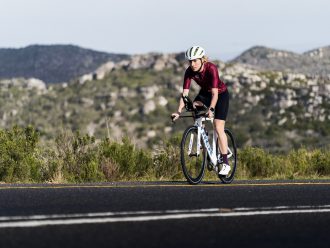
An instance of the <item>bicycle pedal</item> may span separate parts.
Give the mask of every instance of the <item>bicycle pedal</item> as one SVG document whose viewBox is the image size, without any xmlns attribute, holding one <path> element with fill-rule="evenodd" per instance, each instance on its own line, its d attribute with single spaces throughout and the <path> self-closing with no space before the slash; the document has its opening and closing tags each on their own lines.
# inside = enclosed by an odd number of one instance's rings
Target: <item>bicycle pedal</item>
<svg viewBox="0 0 330 248">
<path fill-rule="evenodd" d="M 188 157 L 197 157 L 200 156 L 196 154 L 198 153 L 193 153 L 188 155 L 190 156 Z"/>
</svg>

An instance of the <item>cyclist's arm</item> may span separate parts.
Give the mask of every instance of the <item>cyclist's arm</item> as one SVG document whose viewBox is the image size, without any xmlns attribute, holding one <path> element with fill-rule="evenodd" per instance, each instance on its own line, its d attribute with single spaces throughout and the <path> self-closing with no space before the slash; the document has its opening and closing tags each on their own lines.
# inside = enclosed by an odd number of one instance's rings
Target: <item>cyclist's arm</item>
<svg viewBox="0 0 330 248">
<path fill-rule="evenodd" d="M 181 113 L 183 108 L 184 108 L 185 105 L 183 100 L 181 96 L 180 99 L 179 104 L 178 111 L 176 112 Z M 183 96 L 188 96 L 189 90 L 190 89 L 183 89 L 182 97 Z"/>
<path fill-rule="evenodd" d="M 215 109 L 216 103 L 217 105 L 218 97 L 218 88 L 212 88 L 212 97 L 211 102 L 209 108 L 211 108 Z"/>
</svg>

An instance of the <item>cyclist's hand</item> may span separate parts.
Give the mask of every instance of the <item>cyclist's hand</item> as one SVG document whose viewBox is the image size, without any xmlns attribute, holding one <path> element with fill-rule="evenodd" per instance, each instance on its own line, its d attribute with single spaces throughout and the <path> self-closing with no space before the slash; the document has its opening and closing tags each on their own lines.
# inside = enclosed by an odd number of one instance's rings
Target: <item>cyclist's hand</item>
<svg viewBox="0 0 330 248">
<path fill-rule="evenodd" d="M 214 112 L 210 110 L 208 110 L 207 115 L 208 118 L 214 118 Z"/>
<path fill-rule="evenodd" d="M 174 112 L 176 113 L 172 113 L 171 116 L 173 122 L 177 120 L 179 118 L 180 114 L 179 112 Z"/>
</svg>

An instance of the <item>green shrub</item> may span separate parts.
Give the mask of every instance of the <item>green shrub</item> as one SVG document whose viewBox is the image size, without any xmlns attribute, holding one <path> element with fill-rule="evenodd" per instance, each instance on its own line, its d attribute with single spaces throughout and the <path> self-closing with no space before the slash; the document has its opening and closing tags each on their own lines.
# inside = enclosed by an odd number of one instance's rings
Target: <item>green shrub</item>
<svg viewBox="0 0 330 248">
<path fill-rule="evenodd" d="M 58 167 L 66 180 L 70 182 L 90 182 L 101 181 L 105 179 L 104 175 L 101 168 L 98 158 L 98 148 L 95 142 L 95 137 L 87 135 L 80 135 L 79 132 L 74 134 L 65 132 L 63 132 L 56 138 L 57 158 Z"/>
<path fill-rule="evenodd" d="M 149 151 L 145 151 L 141 149 L 137 149 L 135 145 L 131 143 L 130 139 L 127 137 L 122 138 L 122 143 L 120 143 L 106 139 L 102 141 L 100 149 L 100 157 L 103 159 L 110 159 L 116 166 L 121 179 L 136 179 L 139 177 L 144 176 L 153 165 L 153 161 L 151 153 Z"/>
<path fill-rule="evenodd" d="M 11 129 L 5 130 L 0 130 L 0 181 L 9 182 L 56 182 L 60 183 L 67 182 L 92 182 L 126 180 L 183 180 L 180 159 L 180 146 L 181 134 L 173 136 L 151 151 L 137 148 L 128 137 L 124 137 L 121 142 L 112 141 L 107 139 L 97 142 L 93 136 L 83 135 L 79 133 L 63 132 L 56 137 L 55 143 L 43 143 L 43 147 L 39 143 L 39 134 L 32 126 L 21 128 L 16 126 Z M 272 154 L 260 148 L 247 147 L 238 151 L 238 164 L 236 178 L 245 179 L 251 179 L 280 178 L 284 179 L 326 177 L 330 177 L 330 149 L 319 149 L 310 151 L 305 148 L 290 151 L 287 155 Z M 207 175 L 205 180 L 218 180 Z"/>
<path fill-rule="evenodd" d="M 37 146 L 39 139 L 39 135 L 37 131 L 33 128 L 29 126 L 25 128 L 21 128 L 15 125 L 12 129 L 4 130 L 0 130 L 0 181 L 11 182 L 19 182 L 17 181 L 26 182 L 30 181 L 37 182 L 41 181 L 44 179 L 41 172 L 42 164 L 38 156 Z"/>
<path fill-rule="evenodd" d="M 318 149 L 313 152 L 310 159 L 312 167 L 317 174 L 321 176 L 330 176 L 330 151 L 328 150 L 329 151 L 324 150 L 324 151 Z"/>
<path fill-rule="evenodd" d="M 288 175 L 292 175 L 292 168 L 289 167 L 287 162 L 284 156 L 280 155 L 274 155 L 260 148 L 248 147 L 239 150 L 238 155 L 238 176 L 242 176 L 246 178 L 284 178 Z"/>
<path fill-rule="evenodd" d="M 287 158 L 290 165 L 289 165 L 293 171 L 292 170 L 292 175 L 297 176 L 302 176 L 306 175 L 311 174 L 313 173 L 312 166 L 310 159 L 310 156 L 311 152 L 308 152 L 305 148 L 301 148 L 297 150 L 293 150 L 288 154 Z"/>
<path fill-rule="evenodd" d="M 286 179 L 303 178 L 311 178 L 317 176 L 330 176 L 330 152 L 326 150 L 320 150 L 320 149 L 309 151 L 304 148 L 290 151 L 287 155 L 279 155 L 271 154 L 260 148 L 247 147 L 239 150 L 238 156 L 239 160 L 238 163 L 237 178 L 282 178 Z"/>
<path fill-rule="evenodd" d="M 180 136 L 174 136 L 173 138 L 169 140 L 164 142 L 163 148 L 155 154 L 154 159 L 154 166 L 153 170 L 154 176 L 158 179 L 162 179 L 164 178 L 172 180 L 178 179 L 182 179 L 183 178 L 182 169 L 181 171 L 180 152 L 180 146 L 179 146 L 181 138 Z"/>
</svg>

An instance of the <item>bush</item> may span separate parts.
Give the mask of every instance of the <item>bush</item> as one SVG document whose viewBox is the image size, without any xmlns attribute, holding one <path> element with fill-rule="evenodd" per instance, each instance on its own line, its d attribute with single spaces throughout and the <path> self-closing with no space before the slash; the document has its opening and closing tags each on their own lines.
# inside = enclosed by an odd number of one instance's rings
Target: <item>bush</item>
<svg viewBox="0 0 330 248">
<path fill-rule="evenodd" d="M 283 178 L 287 179 L 302 178 L 309 178 L 317 176 L 330 176 L 330 152 L 326 150 L 320 150 L 320 149 L 309 151 L 304 148 L 290 151 L 288 155 L 273 155 L 260 148 L 247 147 L 243 149 L 239 150 L 238 159 L 239 157 L 238 166 L 238 177 L 243 178 Z"/>
<path fill-rule="evenodd" d="M 95 142 L 95 137 L 87 135 L 80 135 L 79 132 L 74 134 L 66 132 L 62 132 L 56 139 L 57 156 L 57 160 L 59 171 L 67 181 L 72 182 L 91 182 L 102 181 L 105 179 L 98 157 L 98 148 Z"/>
<path fill-rule="evenodd" d="M 119 177 L 123 179 L 136 179 L 143 176 L 151 169 L 153 164 L 153 160 L 150 152 L 138 149 L 133 145 L 128 137 L 125 137 L 122 139 L 122 143 L 111 141 L 107 139 L 103 140 L 100 146 L 100 157 L 103 159 L 111 159 L 112 163 L 116 166 L 119 174 Z"/>
<path fill-rule="evenodd" d="M 33 128 L 29 126 L 25 128 L 21 128 L 15 125 L 12 129 L 4 130 L 0 130 L 0 181 L 11 182 L 19 182 L 17 181 L 26 182 L 30 181 L 37 182 L 44 180 L 42 173 L 42 164 L 38 155 L 37 145 L 39 140 L 39 135 L 37 131 Z"/>
<path fill-rule="evenodd" d="M 305 148 L 301 148 L 297 150 L 292 150 L 288 155 L 288 162 L 290 169 L 291 167 L 292 175 L 292 179 L 293 177 L 309 175 L 313 174 L 314 171 L 310 160 L 310 156 L 312 152 L 308 152 Z"/>
<path fill-rule="evenodd" d="M 249 177 L 256 178 L 263 178 L 281 174 L 285 170 L 282 157 L 276 156 L 273 155 L 260 148 L 247 147 L 247 148 L 240 150 L 238 154 L 239 162 L 238 160 L 239 165 L 238 170 L 242 167 L 243 170 L 246 170 L 245 174 Z"/>
<path fill-rule="evenodd" d="M 180 145 L 181 135 L 174 136 L 168 140 L 164 141 L 157 151 L 139 149 L 130 141 L 129 137 L 124 137 L 121 142 L 112 141 L 107 139 L 97 142 L 93 136 L 83 135 L 79 133 L 63 132 L 57 136 L 55 146 L 39 145 L 39 133 L 32 127 L 21 128 L 16 126 L 8 130 L 0 130 L 0 181 L 9 182 L 44 182 L 51 181 L 60 183 L 67 182 L 93 182 L 123 180 L 174 180 L 183 179 L 180 160 Z M 278 155 L 272 154 L 260 148 L 248 147 L 238 150 L 238 164 L 236 178 L 246 179 L 261 178 L 280 178 L 284 179 L 322 177 L 330 176 L 330 151 L 326 149 L 309 151 L 304 148 L 293 150 L 285 155 Z"/>
<path fill-rule="evenodd" d="M 310 159 L 312 167 L 317 174 L 321 176 L 329 176 L 330 174 L 330 151 L 328 150 L 329 151 L 324 150 L 324 151 L 318 149 L 313 152 Z"/>
<path fill-rule="evenodd" d="M 172 180 L 178 179 L 182 179 L 183 177 L 180 161 L 180 146 L 179 146 L 181 138 L 180 136 L 176 136 L 171 139 L 167 141 L 164 141 L 164 145 L 162 149 L 160 149 L 160 151 L 155 154 L 154 159 L 154 165 L 153 172 L 154 176 L 158 179 L 161 179 L 166 178 Z"/>
</svg>

